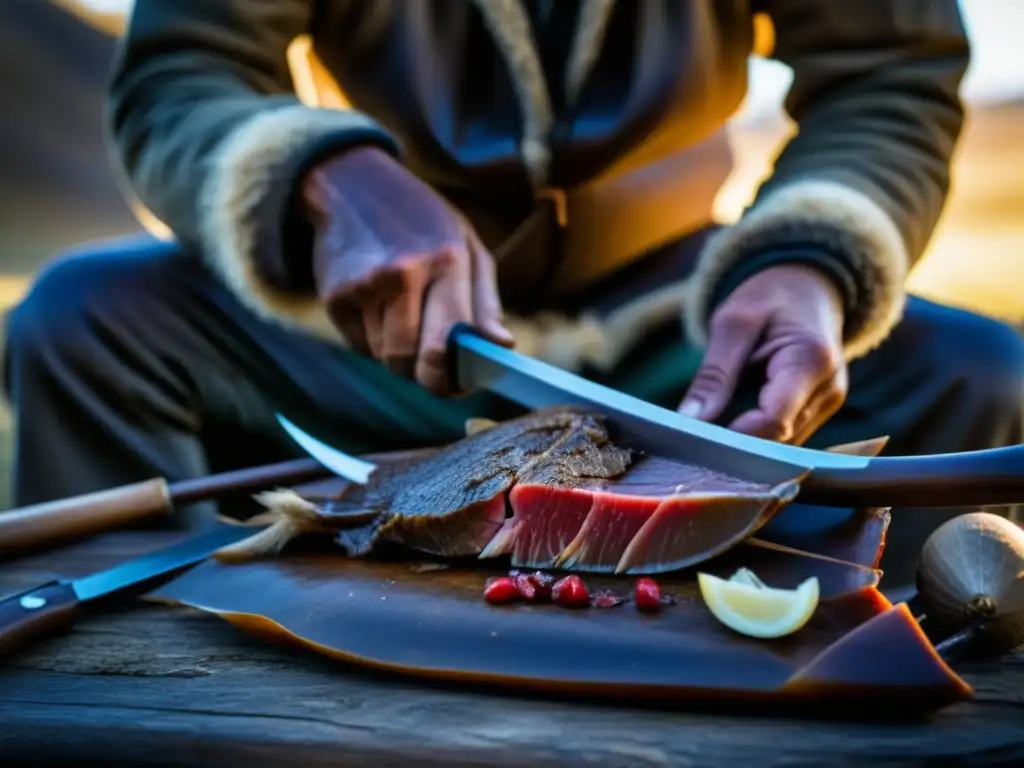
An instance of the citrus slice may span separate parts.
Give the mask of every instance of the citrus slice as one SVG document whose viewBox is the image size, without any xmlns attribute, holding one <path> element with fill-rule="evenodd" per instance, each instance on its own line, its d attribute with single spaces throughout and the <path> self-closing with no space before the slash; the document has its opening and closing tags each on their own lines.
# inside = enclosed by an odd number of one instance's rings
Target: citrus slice
<svg viewBox="0 0 1024 768">
<path fill-rule="evenodd" d="M 735 631 L 748 636 L 760 638 L 776 638 L 791 634 L 802 628 L 813 615 L 819 600 L 819 583 L 816 577 L 811 577 L 792 590 L 769 588 L 750 569 L 740 569 L 729 580 L 698 572 L 698 583 L 703 599 L 714 616 L 721 622 Z"/>
</svg>

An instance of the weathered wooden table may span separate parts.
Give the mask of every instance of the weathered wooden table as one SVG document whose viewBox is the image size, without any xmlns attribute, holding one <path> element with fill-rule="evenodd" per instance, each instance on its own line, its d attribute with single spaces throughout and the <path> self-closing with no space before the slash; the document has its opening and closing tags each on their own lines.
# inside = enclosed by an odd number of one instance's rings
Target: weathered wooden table
<svg viewBox="0 0 1024 768">
<path fill-rule="evenodd" d="M 136 603 L 120 612 L 89 618 L 68 635 L 0 663 L 0 767 L 34 763 L 227 766 L 292 765 L 414 766 L 521 766 L 871 765 L 917 764 L 944 759 L 972 765 L 1024 765 L 1024 653 L 962 670 L 977 690 L 977 701 L 947 709 L 925 723 L 831 723 L 766 717 L 655 711 L 509 696 L 466 689 L 438 687 L 367 673 L 312 655 L 264 645 L 219 619 L 183 609 Z M 82 575 L 171 542 L 172 535 L 121 533 L 0 565 L 0 593 L 8 594 L 57 576 Z"/>
</svg>

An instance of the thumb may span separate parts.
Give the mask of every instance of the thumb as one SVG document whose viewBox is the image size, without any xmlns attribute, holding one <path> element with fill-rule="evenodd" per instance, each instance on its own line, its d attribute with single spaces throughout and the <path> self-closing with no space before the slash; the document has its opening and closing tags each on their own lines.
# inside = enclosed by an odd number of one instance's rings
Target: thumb
<svg viewBox="0 0 1024 768">
<path fill-rule="evenodd" d="M 707 421 L 715 420 L 725 410 L 735 391 L 739 378 L 766 323 L 766 319 L 745 314 L 726 312 L 713 318 L 710 326 L 708 346 L 701 364 L 679 409 L 681 414 Z"/>
</svg>

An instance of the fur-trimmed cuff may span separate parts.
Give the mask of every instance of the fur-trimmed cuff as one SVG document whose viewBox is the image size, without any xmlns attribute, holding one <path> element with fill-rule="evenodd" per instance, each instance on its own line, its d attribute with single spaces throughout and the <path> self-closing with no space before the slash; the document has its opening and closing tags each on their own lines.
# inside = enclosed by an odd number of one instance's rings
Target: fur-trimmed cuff
<svg viewBox="0 0 1024 768">
<path fill-rule="evenodd" d="M 845 354 L 851 360 L 862 356 L 879 346 L 902 316 L 909 259 L 902 236 L 890 216 L 866 195 L 848 186 L 832 181 L 802 181 L 780 188 L 755 205 L 736 223 L 710 238 L 703 251 L 689 285 L 684 312 L 684 322 L 691 342 L 700 347 L 706 346 L 709 307 L 717 285 L 731 268 L 744 259 L 757 254 L 794 246 L 818 245 L 828 252 L 841 254 L 849 261 L 858 283 L 859 300 L 857 308 L 848 308 L 848 314 L 857 319 L 846 328 Z"/>
<path fill-rule="evenodd" d="M 210 159 L 197 209 L 203 256 L 210 269 L 257 315 L 344 345 L 316 296 L 284 289 L 267 277 L 268 265 L 285 263 L 287 258 L 303 258 L 305 254 L 290 254 L 285 251 L 293 245 L 285 239 L 286 212 L 300 175 L 315 156 L 350 145 L 373 144 L 398 153 L 392 138 L 371 119 L 355 111 L 314 108 L 302 105 L 290 105 L 260 112 L 230 132 Z"/>
</svg>

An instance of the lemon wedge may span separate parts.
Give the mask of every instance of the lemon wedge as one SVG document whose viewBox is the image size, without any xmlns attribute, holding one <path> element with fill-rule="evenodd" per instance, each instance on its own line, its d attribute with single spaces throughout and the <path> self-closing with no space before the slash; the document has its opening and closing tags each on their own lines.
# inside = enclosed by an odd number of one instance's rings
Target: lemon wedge
<svg viewBox="0 0 1024 768">
<path fill-rule="evenodd" d="M 802 628 L 812 616 L 819 602 L 819 583 L 816 577 L 811 577 L 792 590 L 769 588 L 751 570 L 743 568 L 727 580 L 704 573 L 698 573 L 698 583 L 703 599 L 716 618 L 735 631 L 748 636 L 760 638 L 776 638 L 791 634 Z"/>
</svg>

